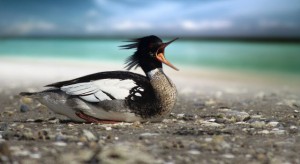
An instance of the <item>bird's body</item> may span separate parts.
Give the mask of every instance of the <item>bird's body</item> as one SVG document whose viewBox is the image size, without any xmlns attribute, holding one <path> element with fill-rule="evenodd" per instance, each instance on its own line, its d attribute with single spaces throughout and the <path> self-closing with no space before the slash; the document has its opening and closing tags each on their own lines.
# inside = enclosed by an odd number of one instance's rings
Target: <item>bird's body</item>
<svg viewBox="0 0 300 164">
<path fill-rule="evenodd" d="M 143 40 L 148 37 L 140 38 L 136 45 L 138 58 L 134 59 L 127 59 L 129 69 L 134 66 L 140 66 L 144 71 L 146 76 L 126 71 L 121 71 L 101 72 L 66 81 L 58 82 L 53 84 L 47 85 L 50 89 L 44 91 L 32 93 L 20 93 L 24 96 L 31 96 L 36 99 L 56 113 L 64 115 L 75 121 L 82 122 L 95 122 L 116 121 L 133 122 L 138 121 L 142 122 L 149 121 L 160 121 L 171 112 L 175 104 L 177 96 L 176 88 L 172 81 L 163 72 L 160 60 L 156 60 L 155 57 L 163 55 L 164 49 L 170 43 L 162 43 L 160 39 L 154 36 L 148 36 L 153 38 L 144 43 Z M 146 51 L 139 52 L 140 44 L 155 44 L 158 40 L 159 44 L 156 48 L 154 56 L 148 57 Z M 149 60 L 149 63 L 145 63 L 141 59 Z M 127 48 L 134 45 L 130 44 L 125 47 Z M 176 68 L 169 63 L 165 63 L 172 67 Z M 163 57 L 162 62 L 167 62 Z"/>
</svg>

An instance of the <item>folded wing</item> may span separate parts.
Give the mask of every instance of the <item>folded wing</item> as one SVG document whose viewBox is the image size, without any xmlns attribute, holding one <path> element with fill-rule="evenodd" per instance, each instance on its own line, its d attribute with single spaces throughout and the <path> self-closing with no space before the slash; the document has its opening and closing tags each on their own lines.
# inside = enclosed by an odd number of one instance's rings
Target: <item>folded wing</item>
<svg viewBox="0 0 300 164">
<path fill-rule="evenodd" d="M 118 99 L 122 100 L 133 96 L 133 95 L 142 97 L 146 91 L 148 96 L 151 89 L 151 85 L 148 79 L 144 76 L 129 72 L 119 71 L 114 71 L 112 72 L 102 72 L 94 74 L 89 75 L 68 81 L 64 81 L 48 85 L 46 87 L 52 87 L 59 88 L 67 94 L 73 96 L 77 96 L 86 101 L 95 103 L 106 100 L 113 100 Z"/>
<path fill-rule="evenodd" d="M 137 84 L 132 80 L 109 79 L 108 79 L 102 79 L 98 80 L 95 80 L 95 81 L 79 83 L 68 85 L 62 86 L 60 89 L 69 95 L 78 96 L 86 101 L 91 102 L 98 102 L 106 100 L 123 99 L 124 99 L 130 95 L 130 90 L 135 87 L 137 87 Z"/>
</svg>

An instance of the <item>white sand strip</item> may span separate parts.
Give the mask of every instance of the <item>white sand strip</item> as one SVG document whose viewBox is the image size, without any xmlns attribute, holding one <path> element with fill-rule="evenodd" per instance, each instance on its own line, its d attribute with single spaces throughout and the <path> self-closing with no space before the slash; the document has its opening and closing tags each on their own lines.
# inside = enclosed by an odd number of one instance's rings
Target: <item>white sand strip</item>
<svg viewBox="0 0 300 164">
<path fill-rule="evenodd" d="M 89 74 L 103 71 L 122 70 L 124 66 L 123 63 L 111 62 L 88 61 L 84 60 L 83 61 L 66 59 L 46 59 L 24 58 L 0 57 L 0 81 L 3 86 L 7 84 L 11 86 L 25 86 L 38 84 L 42 86 L 51 83 L 64 80 L 67 80 Z M 300 77 L 284 75 L 264 74 L 259 74 L 251 72 L 246 72 L 228 71 L 204 68 L 193 68 L 181 67 L 180 65 L 176 65 L 180 70 L 179 72 L 165 66 L 164 69 L 166 73 L 179 87 L 183 88 L 187 87 L 191 88 L 199 86 L 234 86 L 242 84 L 243 85 L 259 85 L 267 87 L 271 86 L 274 87 L 282 87 L 299 88 L 300 81 Z M 143 74 L 139 68 L 137 71 L 133 70 L 135 72 Z"/>
</svg>

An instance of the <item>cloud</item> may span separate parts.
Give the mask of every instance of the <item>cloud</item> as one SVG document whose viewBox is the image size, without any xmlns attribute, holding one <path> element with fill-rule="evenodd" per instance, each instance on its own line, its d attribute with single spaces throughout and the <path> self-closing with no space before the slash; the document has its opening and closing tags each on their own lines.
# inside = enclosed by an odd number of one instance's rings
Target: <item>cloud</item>
<svg viewBox="0 0 300 164">
<path fill-rule="evenodd" d="M 198 9 L 205 9 L 209 4 L 202 1 L 193 1 L 187 6 L 188 3 L 186 3 L 179 1 L 164 1 L 157 3 L 150 3 L 149 1 L 144 3 L 140 3 L 139 1 L 133 1 L 131 0 L 121 1 L 94 0 L 96 6 L 99 11 L 103 12 L 107 17 L 100 19 L 90 23 L 94 25 L 92 26 L 90 25 L 85 29 L 90 32 L 100 32 L 100 30 L 95 30 L 97 26 L 107 29 L 107 31 L 116 31 L 120 32 L 133 31 L 157 31 L 157 29 L 166 33 L 173 33 L 176 31 L 180 32 L 189 31 L 200 31 L 215 30 L 224 29 L 232 27 L 233 23 L 229 20 L 224 19 L 216 20 L 209 20 L 210 18 L 203 20 L 206 17 L 204 16 L 213 15 L 212 12 L 204 12 L 207 11 L 214 11 L 210 7 L 204 11 Z M 189 12 L 191 8 L 194 8 L 193 12 Z"/>
<path fill-rule="evenodd" d="M 120 22 L 113 25 L 111 26 L 115 29 L 120 31 L 127 30 L 138 30 L 151 29 L 152 27 L 152 25 L 148 22 L 139 22 L 127 20 Z"/>
<path fill-rule="evenodd" d="M 98 5 L 108 5 L 106 4 L 110 2 L 106 0 L 94 0 L 94 2 Z"/>
<path fill-rule="evenodd" d="M 136 1 L 132 0 L 118 1 L 110 0 L 112 1 L 102 0 L 94 0 L 96 8 L 102 13 L 106 15 L 105 19 L 111 21 L 111 22 L 116 21 L 122 21 L 130 19 L 130 20 L 135 21 L 140 21 L 157 22 L 161 22 L 169 20 L 170 21 L 174 20 L 174 17 L 178 16 L 181 12 L 177 12 L 183 8 L 181 8 L 181 4 L 175 1 L 174 2 L 170 1 L 162 1 L 158 3 L 156 3 L 152 1 Z M 176 13 L 176 15 L 173 14 Z"/>
<path fill-rule="evenodd" d="M 153 26 L 150 23 L 141 21 L 141 22 L 132 21 L 128 20 L 124 20 L 124 21 L 112 23 L 107 24 L 99 23 L 90 23 L 86 25 L 85 26 L 85 32 L 89 34 L 97 33 L 101 33 L 106 32 L 104 33 L 117 32 L 123 32 L 132 31 L 147 30 L 152 29 Z"/>
<path fill-rule="evenodd" d="M 294 22 L 279 21 L 277 20 L 260 20 L 258 23 L 258 27 L 262 29 L 292 29 L 299 28 L 299 25 Z"/>
<path fill-rule="evenodd" d="M 87 17 L 95 17 L 99 16 L 99 12 L 95 9 L 91 9 L 87 11 L 86 14 Z"/>
<path fill-rule="evenodd" d="M 178 0 L 150 1 L 126 0 L 90 0 L 85 2 L 73 1 L 71 6 L 69 0 L 63 3 L 57 4 L 51 1 L 46 5 L 43 3 L 29 3 L 27 7 L 19 7 L 11 5 L 7 10 L 0 10 L 0 32 L 2 35 L 7 33 L 32 35 L 37 34 L 70 34 L 74 35 L 89 34 L 102 34 L 106 35 L 111 34 L 148 33 L 161 33 L 167 35 L 194 35 L 192 34 L 201 35 L 211 35 L 236 34 L 234 33 L 243 34 L 247 32 L 250 34 L 265 33 L 269 29 L 278 31 L 278 33 L 286 33 L 291 29 L 295 31 L 300 28 L 300 20 L 298 16 L 300 9 L 299 0 L 290 0 L 286 1 L 278 0 L 255 0 L 251 1 L 245 0 L 233 0 L 229 1 L 211 0 L 194 0 L 182 1 Z M 20 10 L 12 10 L 15 8 L 20 8 Z M 44 20 L 52 20 L 50 22 Z"/>
<path fill-rule="evenodd" d="M 36 21 L 30 20 L 32 21 L 21 22 L 13 25 L 7 29 L 7 32 L 11 34 L 27 34 L 35 32 L 46 32 L 53 31 L 55 30 L 57 26 L 53 23 L 45 21 L 39 21 L 41 20 Z"/>
<path fill-rule="evenodd" d="M 181 23 L 181 27 L 186 30 L 195 30 L 193 31 L 202 30 L 209 30 L 224 29 L 232 27 L 232 22 L 231 22 L 227 20 L 209 20 L 196 21 L 186 20 Z"/>
<path fill-rule="evenodd" d="M 297 5 L 287 5 L 279 0 L 256 0 L 252 1 L 244 0 L 222 1 L 215 0 L 209 1 L 202 1 L 192 0 L 187 2 L 183 1 L 178 1 L 168 0 L 157 3 L 156 1 L 148 1 L 126 0 L 122 1 L 112 0 L 94 0 L 93 10 L 89 10 L 87 15 L 92 17 L 85 26 L 85 32 L 91 34 L 120 34 L 143 33 L 160 33 L 166 35 L 191 35 L 195 34 L 200 35 L 239 35 L 260 33 L 265 30 L 272 29 L 276 29 L 284 33 L 284 29 L 295 29 L 300 28 L 296 22 L 297 28 L 295 24 L 294 12 L 298 9 Z M 291 23 L 284 23 L 284 22 L 287 17 Z M 288 0 L 293 4 L 297 0 Z M 273 1 L 280 3 L 276 5 Z M 271 6 L 266 9 L 265 6 Z M 262 19 L 265 21 L 258 21 Z M 241 6 L 247 6 L 246 8 Z M 276 21 L 271 21 L 273 19 Z"/>
<path fill-rule="evenodd" d="M 86 24 L 84 28 L 85 32 L 88 33 L 94 33 L 101 32 L 103 29 L 103 25 L 101 24 L 95 24 L 89 23 L 91 24 Z"/>
</svg>

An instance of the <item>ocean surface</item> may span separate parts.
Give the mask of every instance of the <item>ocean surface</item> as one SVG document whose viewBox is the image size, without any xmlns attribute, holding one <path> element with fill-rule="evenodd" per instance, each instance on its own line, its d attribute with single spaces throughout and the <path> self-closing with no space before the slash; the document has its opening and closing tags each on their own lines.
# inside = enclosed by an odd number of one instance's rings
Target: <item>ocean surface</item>
<svg viewBox="0 0 300 164">
<path fill-rule="evenodd" d="M 193 40 L 186 40 L 182 39 L 176 41 L 167 47 L 165 51 L 166 58 L 175 65 L 179 67 L 181 65 L 196 67 L 207 67 L 223 69 L 227 69 L 246 70 L 270 72 L 300 75 L 300 43 L 261 42 L 231 41 L 215 41 Z M 129 43 L 119 39 L 0 39 L 0 58 L 4 56 L 40 58 L 69 58 L 81 60 L 106 61 L 115 61 L 122 62 L 135 51 L 133 50 L 121 50 L 118 46 Z M 166 38 L 164 41 L 168 41 Z"/>
</svg>

